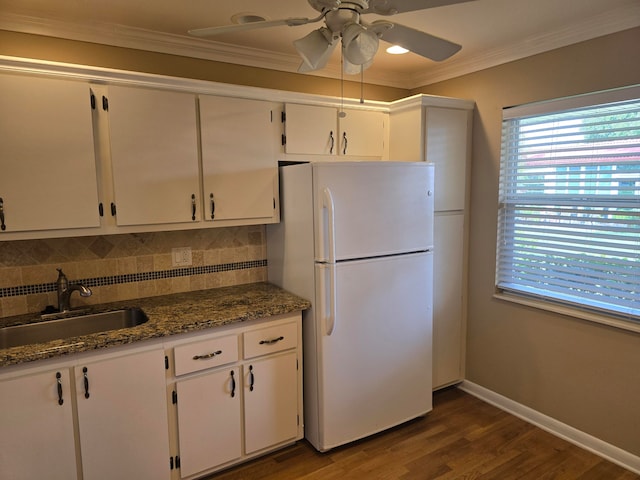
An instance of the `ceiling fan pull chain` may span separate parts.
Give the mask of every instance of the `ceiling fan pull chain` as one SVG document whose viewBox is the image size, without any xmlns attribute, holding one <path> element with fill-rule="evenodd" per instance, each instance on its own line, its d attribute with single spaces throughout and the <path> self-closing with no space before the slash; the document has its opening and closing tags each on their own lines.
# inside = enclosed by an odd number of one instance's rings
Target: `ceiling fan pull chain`
<svg viewBox="0 0 640 480">
<path fill-rule="evenodd" d="M 341 55 L 340 82 L 341 90 L 340 88 L 341 94 L 341 105 L 339 115 L 338 113 L 339 118 L 343 118 L 346 117 L 346 113 L 344 111 L 344 52 L 342 47 L 341 49 Z"/>
</svg>

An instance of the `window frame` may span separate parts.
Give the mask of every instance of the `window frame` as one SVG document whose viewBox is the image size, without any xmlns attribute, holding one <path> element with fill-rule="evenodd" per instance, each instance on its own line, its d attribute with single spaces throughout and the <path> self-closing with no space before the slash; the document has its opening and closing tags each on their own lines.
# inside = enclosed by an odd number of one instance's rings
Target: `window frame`
<svg viewBox="0 0 640 480">
<path fill-rule="evenodd" d="M 500 166 L 500 196 L 498 209 L 497 242 L 495 275 L 496 273 L 494 298 L 512 302 L 565 315 L 633 331 L 640 332 L 640 315 L 621 313 L 591 306 L 580 306 L 557 295 L 555 299 L 548 292 L 544 295 L 538 295 L 533 291 L 528 293 L 524 287 L 512 289 L 500 284 L 500 265 L 502 252 L 500 242 L 504 241 L 506 228 L 504 223 L 505 199 L 504 189 L 507 182 L 504 177 L 505 173 L 504 145 L 505 137 L 501 141 L 502 148 Z M 574 109 L 637 99 L 640 100 L 640 84 L 611 90 L 511 107 L 503 109 L 503 129 L 507 122 L 513 122 L 526 117 L 533 117 L 565 112 Z M 605 173 L 604 169 L 592 172 L 585 163 L 580 164 L 582 174 L 587 180 L 589 175 L 601 175 Z M 508 253 L 513 251 L 513 244 L 504 250 Z"/>
</svg>

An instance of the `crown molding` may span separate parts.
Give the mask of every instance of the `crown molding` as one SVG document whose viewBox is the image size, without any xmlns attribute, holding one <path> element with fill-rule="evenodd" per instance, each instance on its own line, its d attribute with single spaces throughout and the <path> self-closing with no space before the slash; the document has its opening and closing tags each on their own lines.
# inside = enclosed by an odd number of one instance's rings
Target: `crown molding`
<svg viewBox="0 0 640 480">
<path fill-rule="evenodd" d="M 0 13 L 0 29 L 19 32 L 156 52 L 287 72 L 296 74 L 300 61 L 298 56 L 204 40 L 180 35 L 162 33 L 126 26 L 95 23 L 73 23 L 37 17 Z M 460 76 L 572 44 L 635 27 L 640 25 L 640 4 L 635 4 L 631 7 L 613 9 L 583 22 L 540 35 L 530 36 L 517 43 L 483 52 L 455 57 L 444 63 L 433 65 L 423 71 L 411 75 L 369 70 L 365 74 L 367 83 L 406 89 L 412 89 Z M 340 64 L 330 63 L 325 69 L 304 74 L 336 79 L 340 78 Z"/>
</svg>

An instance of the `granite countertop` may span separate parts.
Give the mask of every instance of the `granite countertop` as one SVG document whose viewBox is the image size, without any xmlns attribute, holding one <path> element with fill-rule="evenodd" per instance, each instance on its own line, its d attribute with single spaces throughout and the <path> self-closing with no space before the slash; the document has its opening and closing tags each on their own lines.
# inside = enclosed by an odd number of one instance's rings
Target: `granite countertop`
<svg viewBox="0 0 640 480">
<path fill-rule="evenodd" d="M 17 347 L 0 349 L 0 367 L 3 367 L 76 353 L 128 344 L 143 340 L 212 328 L 233 323 L 279 315 L 307 309 L 311 306 L 310 302 L 269 283 L 255 283 L 235 286 L 109 303 L 90 307 L 90 313 L 95 313 L 124 308 L 139 307 L 147 314 L 148 322 L 135 327 Z M 39 316 L 32 314 L 13 317 L 0 318 L 0 327 L 29 323 L 40 320 Z"/>
</svg>

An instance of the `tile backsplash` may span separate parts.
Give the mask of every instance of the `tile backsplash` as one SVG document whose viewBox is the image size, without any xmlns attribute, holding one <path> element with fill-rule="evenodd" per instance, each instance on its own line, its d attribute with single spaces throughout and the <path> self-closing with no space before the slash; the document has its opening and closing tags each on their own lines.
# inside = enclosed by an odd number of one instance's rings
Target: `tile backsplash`
<svg viewBox="0 0 640 480">
<path fill-rule="evenodd" d="M 255 226 L 220 228 L 182 231 L 14 241 L 0 241 L 0 317 L 40 312 L 48 305 L 57 306 L 56 284 L 57 268 L 62 268 L 71 283 L 81 282 L 92 290 L 92 296 L 84 298 L 75 293 L 71 297 L 72 306 L 90 305 L 137 298 L 263 281 L 267 280 L 265 226 Z M 172 267 L 172 248 L 190 247 L 192 252 L 192 266 Z"/>
</svg>

